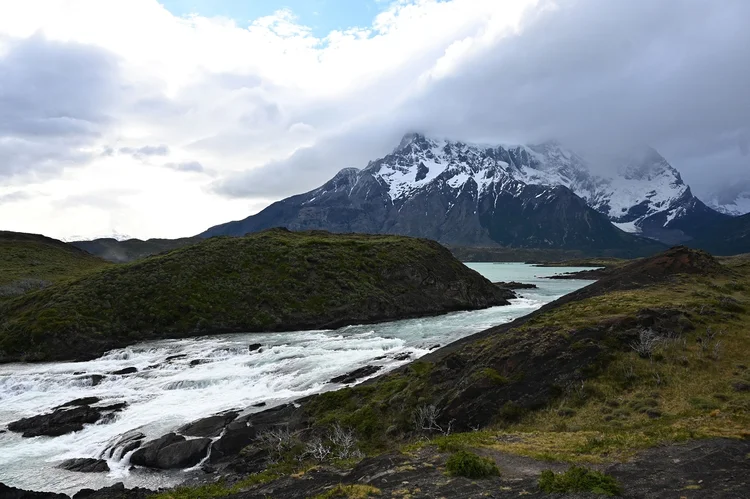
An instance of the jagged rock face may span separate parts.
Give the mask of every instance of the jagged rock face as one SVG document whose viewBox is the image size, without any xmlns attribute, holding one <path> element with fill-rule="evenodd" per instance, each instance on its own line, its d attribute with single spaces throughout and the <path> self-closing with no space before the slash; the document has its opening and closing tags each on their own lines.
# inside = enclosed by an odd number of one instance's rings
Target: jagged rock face
<svg viewBox="0 0 750 499">
<path fill-rule="evenodd" d="M 418 134 L 406 135 L 395 152 L 369 164 L 364 170 L 346 168 L 317 190 L 275 203 L 255 216 L 209 229 L 201 236 L 240 235 L 275 226 L 284 226 L 292 230 L 324 229 L 336 232 L 392 233 L 431 238 L 450 245 L 502 245 L 543 248 L 596 249 L 627 246 L 629 241 L 610 226 L 609 221 L 616 223 L 620 229 L 673 243 L 692 238 L 695 229 L 725 218 L 694 197 L 677 172 L 652 148 L 622 160 L 617 177 L 607 178 L 594 175 L 584 159 L 552 142 L 536 146 L 483 146 L 430 139 Z"/>
</svg>

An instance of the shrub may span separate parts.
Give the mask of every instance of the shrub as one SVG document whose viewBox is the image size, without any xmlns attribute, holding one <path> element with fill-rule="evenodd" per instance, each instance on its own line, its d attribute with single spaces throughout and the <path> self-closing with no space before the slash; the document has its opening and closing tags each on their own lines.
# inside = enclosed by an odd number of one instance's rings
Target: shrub
<svg viewBox="0 0 750 499">
<path fill-rule="evenodd" d="M 619 484 L 612 476 L 593 470 L 582 467 L 573 466 L 564 473 L 556 474 L 550 470 L 546 470 L 541 473 L 539 481 L 539 488 L 547 493 L 591 492 L 597 494 L 612 496 L 616 496 L 621 494 L 622 490 Z"/>
<path fill-rule="evenodd" d="M 481 457 L 473 453 L 465 451 L 458 451 L 450 456 L 446 464 L 447 469 L 450 475 L 455 476 L 461 476 L 469 478 L 483 478 L 500 475 L 499 470 L 493 461 L 487 458 Z"/>
</svg>

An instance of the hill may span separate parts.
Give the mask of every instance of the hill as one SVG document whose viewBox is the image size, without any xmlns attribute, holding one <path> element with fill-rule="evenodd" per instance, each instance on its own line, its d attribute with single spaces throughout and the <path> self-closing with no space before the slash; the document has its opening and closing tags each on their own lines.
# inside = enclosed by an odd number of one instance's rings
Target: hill
<svg viewBox="0 0 750 499">
<path fill-rule="evenodd" d="M 199 242 L 201 238 L 157 239 L 150 239 L 146 240 L 134 239 L 129 239 L 122 241 L 112 238 L 101 238 L 88 241 L 73 241 L 70 244 L 87 252 L 98 256 L 106 260 L 117 263 L 124 263 L 144 258 L 152 255 L 161 253 Z"/>
<path fill-rule="evenodd" d="M 68 360 L 94 357 L 109 349 L 151 339 L 193 336 L 212 333 L 273 331 L 339 327 L 344 325 L 428 315 L 507 304 L 506 293 L 455 259 L 447 249 L 432 241 L 392 236 L 338 235 L 322 232 L 293 233 L 283 230 L 271 230 L 240 238 L 216 238 L 129 264 L 117 265 L 71 282 L 63 282 L 0 304 L 0 349 L 3 360 Z"/>
<path fill-rule="evenodd" d="M 82 276 L 92 271 L 106 267 L 110 265 L 103 260 L 64 242 L 40 235 L 5 231 L 0 231 L 0 299 L 16 296 L 32 290 L 39 289 L 60 281 Z"/>
<path fill-rule="evenodd" d="M 527 316 L 448 345 L 408 365 L 357 386 L 325 393 L 244 417 L 240 423 L 255 430 L 233 443 L 238 453 L 211 455 L 212 467 L 233 477 L 229 482 L 164 492 L 159 498 L 221 497 L 242 491 L 242 497 L 366 497 L 368 493 L 398 496 L 494 497 L 543 496 L 546 485 L 560 492 L 594 492 L 632 497 L 742 497 L 748 485 L 745 471 L 750 450 L 750 375 L 746 353 L 750 347 L 750 268 L 745 257 L 717 260 L 707 253 L 678 247 L 658 255 L 618 266 L 596 283 L 564 297 Z M 362 451 L 368 457 L 340 458 L 343 448 L 351 457 Z M 331 454 L 305 454 L 303 449 L 322 449 Z M 567 476 L 560 474 L 574 464 L 596 469 L 572 468 Z"/>
</svg>

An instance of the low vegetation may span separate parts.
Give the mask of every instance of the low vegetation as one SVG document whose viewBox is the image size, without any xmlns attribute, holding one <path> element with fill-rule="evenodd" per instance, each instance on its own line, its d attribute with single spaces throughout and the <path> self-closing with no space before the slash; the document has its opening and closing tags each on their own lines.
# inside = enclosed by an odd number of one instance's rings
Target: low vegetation
<svg viewBox="0 0 750 499">
<path fill-rule="evenodd" d="M 293 233 L 283 230 L 273 230 L 238 238 L 213 238 L 197 244 L 128 264 L 115 265 L 0 303 L 0 360 L 68 360 L 94 356 L 108 349 L 150 339 L 192 336 L 211 333 L 269 331 L 317 328 L 443 313 L 455 310 L 479 308 L 506 303 L 502 291 L 452 257 L 446 249 L 431 241 L 395 236 L 337 235 L 323 232 Z"/>
<path fill-rule="evenodd" d="M 448 459 L 446 463 L 446 468 L 448 473 L 453 476 L 460 476 L 475 479 L 497 476 L 500 474 L 499 470 L 496 465 L 491 459 L 479 456 L 475 453 L 461 450 L 452 454 Z"/>
<path fill-rule="evenodd" d="M 612 477 L 601 472 L 582 467 L 574 466 L 565 472 L 557 474 L 550 470 L 546 470 L 541 473 L 539 480 L 539 488 L 546 493 L 559 493 L 588 492 L 608 496 L 616 496 L 622 494 L 622 489 L 616 480 Z"/>
</svg>

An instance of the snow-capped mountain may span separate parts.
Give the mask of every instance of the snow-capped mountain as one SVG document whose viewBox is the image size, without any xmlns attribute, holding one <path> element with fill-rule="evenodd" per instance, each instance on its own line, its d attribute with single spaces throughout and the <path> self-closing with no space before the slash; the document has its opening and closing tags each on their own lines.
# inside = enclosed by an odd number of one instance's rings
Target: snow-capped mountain
<svg viewBox="0 0 750 499">
<path fill-rule="evenodd" d="M 707 202 L 711 207 L 720 212 L 733 216 L 739 216 L 750 213 L 750 180 L 743 182 L 737 182 L 732 185 L 726 186 L 722 189 L 716 190 L 713 194 L 708 197 Z"/>
<path fill-rule="evenodd" d="M 393 152 L 362 169 L 346 168 L 318 189 L 277 202 L 255 215 L 243 220 L 213 227 L 200 236 L 239 235 L 276 226 L 284 226 L 293 230 L 324 229 L 339 232 L 395 233 L 429 238 L 453 245 L 487 245 L 498 244 L 523 247 L 581 249 L 601 251 L 615 248 L 636 254 L 655 249 L 656 244 L 617 229 L 601 211 L 614 205 L 607 180 L 592 175 L 583 159 L 553 143 L 537 146 L 485 146 L 430 139 L 418 134 L 409 134 Z M 645 209 L 640 216 L 647 217 L 653 214 Z M 587 200 L 600 210 L 596 210 L 587 205 Z M 575 192 L 584 193 L 585 200 Z"/>
</svg>

